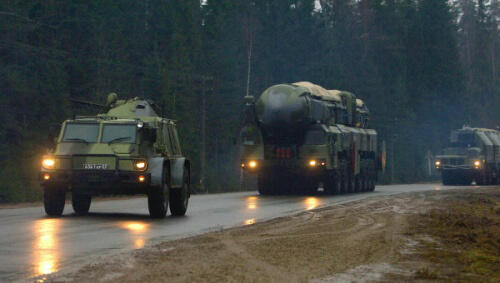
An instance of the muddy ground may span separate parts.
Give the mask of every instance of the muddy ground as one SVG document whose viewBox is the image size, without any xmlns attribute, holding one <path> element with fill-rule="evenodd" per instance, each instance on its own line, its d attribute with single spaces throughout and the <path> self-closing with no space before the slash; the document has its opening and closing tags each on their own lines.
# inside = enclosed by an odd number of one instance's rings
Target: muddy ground
<svg viewBox="0 0 500 283">
<path fill-rule="evenodd" d="M 461 262 L 441 261 L 440 256 L 458 257 L 455 253 L 445 253 L 433 259 L 433 250 L 457 249 L 452 244 L 448 245 L 437 230 L 425 230 L 428 225 L 440 226 L 439 222 L 432 222 L 435 215 L 445 215 L 442 219 L 450 219 L 444 214 L 452 209 L 449 205 L 461 206 L 471 198 L 488 199 L 493 209 L 493 217 L 500 215 L 500 186 L 487 188 L 404 194 L 369 199 L 306 212 L 269 221 L 164 243 L 132 252 L 84 267 L 75 273 L 57 276 L 51 279 L 58 281 L 99 282 L 151 282 L 156 281 L 185 282 L 355 282 L 444 280 L 449 281 L 466 280 L 493 281 L 500 279 L 494 270 L 489 273 L 478 273 L 465 267 Z M 498 253 L 498 235 L 492 235 L 493 247 L 488 249 Z M 486 222 L 498 228 L 499 223 Z"/>
</svg>

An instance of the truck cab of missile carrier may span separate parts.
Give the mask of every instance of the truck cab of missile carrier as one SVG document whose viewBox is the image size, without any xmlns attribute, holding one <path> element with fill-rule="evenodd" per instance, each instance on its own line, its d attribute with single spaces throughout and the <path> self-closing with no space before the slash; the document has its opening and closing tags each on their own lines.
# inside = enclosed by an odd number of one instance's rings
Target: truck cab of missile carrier
<svg viewBox="0 0 500 283">
<path fill-rule="evenodd" d="M 449 146 L 443 150 L 443 154 L 436 156 L 435 167 L 441 172 L 443 184 L 448 185 L 469 185 L 474 179 L 479 185 L 493 184 L 498 183 L 498 179 L 500 163 L 500 135 L 498 131 L 488 129 L 474 128 L 465 126 L 461 129 L 455 130 L 451 132 Z"/>
<path fill-rule="evenodd" d="M 66 193 L 71 193 L 73 209 L 78 214 L 88 214 L 92 196 L 111 195 L 127 195 L 144 194 L 148 196 L 148 207 L 151 216 L 157 218 L 165 217 L 169 205 L 172 215 L 185 215 L 190 193 L 189 183 L 190 166 L 189 161 L 182 154 L 175 122 L 158 116 L 153 103 L 150 101 L 138 98 L 118 100 L 116 94 L 110 94 L 106 107 L 107 113 L 94 116 L 82 116 L 64 121 L 57 139 L 56 148 L 43 157 L 40 173 L 40 178 L 44 193 L 44 202 L 46 213 L 51 216 L 60 216 L 63 212 Z"/>
</svg>

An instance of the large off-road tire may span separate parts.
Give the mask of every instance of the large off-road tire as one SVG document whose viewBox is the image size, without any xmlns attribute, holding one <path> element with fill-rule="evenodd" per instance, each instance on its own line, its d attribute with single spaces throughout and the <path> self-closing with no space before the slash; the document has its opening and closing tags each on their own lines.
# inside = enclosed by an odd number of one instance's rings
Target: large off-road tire
<svg viewBox="0 0 500 283">
<path fill-rule="evenodd" d="M 63 212 L 65 204 L 65 196 L 66 194 L 64 190 L 59 188 L 53 187 L 46 187 L 42 190 L 44 191 L 43 197 L 44 203 L 44 208 L 47 215 L 53 217 L 57 216 L 61 216 Z"/>
<path fill-rule="evenodd" d="M 369 192 L 373 192 L 375 189 L 376 185 L 375 178 L 372 176 L 368 178 L 368 187 L 367 191 Z"/>
<path fill-rule="evenodd" d="M 165 217 L 168 210 L 169 198 L 169 191 L 167 173 L 166 169 L 164 169 L 163 176 L 163 185 L 157 188 L 150 188 L 148 195 L 148 206 L 149 212 L 151 217 L 160 219 Z"/>
<path fill-rule="evenodd" d="M 356 184 L 355 180 L 354 175 L 353 177 L 350 173 L 347 178 L 348 186 L 348 193 L 354 193 L 355 191 L 355 186 L 356 188 L 355 182 Z"/>
<path fill-rule="evenodd" d="M 368 176 L 363 175 L 361 179 L 361 192 L 364 192 L 368 191 L 369 187 L 369 183 Z"/>
<path fill-rule="evenodd" d="M 357 175 L 356 177 L 355 175 L 355 181 L 354 192 L 362 192 L 362 179 L 361 175 Z"/>
<path fill-rule="evenodd" d="M 73 193 L 72 196 L 72 205 L 74 212 L 78 215 L 84 215 L 88 213 L 91 203 L 91 196 L 82 194 Z"/>
<path fill-rule="evenodd" d="M 340 190 L 340 194 L 344 194 L 348 193 L 348 179 L 346 174 L 341 174 L 340 177 L 341 185 Z"/>
<path fill-rule="evenodd" d="M 182 188 L 172 189 L 170 191 L 170 196 L 169 201 L 171 214 L 175 216 L 182 216 L 186 213 L 190 196 L 190 180 L 188 168 L 184 168 L 183 179 L 183 183 Z"/>
<path fill-rule="evenodd" d="M 326 176 L 325 189 L 325 193 L 331 195 L 335 195 L 340 193 L 341 189 L 342 182 L 339 174 L 331 173 L 333 174 L 329 174 Z"/>
</svg>

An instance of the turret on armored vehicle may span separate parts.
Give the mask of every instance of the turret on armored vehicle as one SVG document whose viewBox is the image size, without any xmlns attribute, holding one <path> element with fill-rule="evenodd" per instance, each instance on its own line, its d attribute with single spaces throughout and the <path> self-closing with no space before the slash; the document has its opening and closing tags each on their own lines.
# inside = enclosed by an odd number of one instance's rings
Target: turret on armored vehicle
<svg viewBox="0 0 500 283">
<path fill-rule="evenodd" d="M 302 193 L 311 193 L 321 187 L 327 192 L 333 194 L 374 190 L 377 176 L 377 132 L 368 128 L 369 112 L 365 104 L 352 93 L 338 90 L 328 90 L 309 82 L 298 82 L 298 83 L 274 85 L 264 91 L 255 103 L 252 96 L 246 97 L 246 121 L 241 133 L 241 166 L 244 171 L 257 175 L 259 193 L 265 195 L 289 192 Z"/>
<path fill-rule="evenodd" d="M 185 215 L 190 195 L 190 163 L 182 154 L 175 122 L 159 116 L 153 102 L 138 98 L 118 100 L 117 95 L 113 93 L 108 96 L 105 113 L 94 116 L 82 116 L 64 121 L 57 139 L 55 150 L 43 157 L 40 178 L 43 189 L 45 212 L 51 216 L 59 216 L 63 213 L 66 193 L 71 191 L 73 209 L 78 214 L 86 214 L 89 210 L 92 196 L 124 194 L 146 194 L 148 198 L 148 207 L 151 216 L 155 218 L 165 218 L 169 204 L 172 215 Z"/>
<path fill-rule="evenodd" d="M 500 132 L 492 129 L 474 128 L 465 126 L 461 129 L 452 131 L 450 138 L 450 146 L 444 149 L 443 154 L 436 157 L 435 166 L 441 173 L 442 179 L 444 185 L 470 185 L 473 180 L 479 185 L 500 184 Z"/>
</svg>

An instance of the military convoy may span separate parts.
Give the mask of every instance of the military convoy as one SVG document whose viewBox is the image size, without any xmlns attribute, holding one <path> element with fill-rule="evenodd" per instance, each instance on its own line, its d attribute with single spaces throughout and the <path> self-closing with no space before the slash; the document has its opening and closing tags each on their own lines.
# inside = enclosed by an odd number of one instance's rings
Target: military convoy
<svg viewBox="0 0 500 283">
<path fill-rule="evenodd" d="M 241 166 L 244 172 L 257 175 L 259 194 L 268 195 L 287 193 L 313 193 L 321 189 L 330 194 L 373 191 L 377 177 L 377 170 L 381 168 L 386 156 L 377 152 L 377 131 L 368 128 L 369 111 L 365 104 L 352 93 L 346 91 L 328 90 L 309 82 L 298 82 L 296 83 L 274 85 L 265 90 L 256 102 L 252 96 L 246 96 L 246 113 L 245 124 L 240 134 L 241 144 Z"/>
<path fill-rule="evenodd" d="M 444 149 L 443 155 L 436 156 L 435 166 L 441 173 L 443 185 L 469 185 L 474 181 L 479 185 L 500 184 L 500 132 L 492 129 L 474 128 L 465 126 L 461 129 L 452 131 L 450 138 L 450 146 Z"/>
<path fill-rule="evenodd" d="M 182 154 L 175 122 L 159 116 L 156 107 L 152 101 L 138 98 L 119 100 L 116 94 L 112 93 L 108 96 L 105 113 L 94 116 L 83 116 L 64 121 L 58 135 L 55 149 L 43 158 L 40 174 L 41 184 L 43 188 L 44 205 L 46 213 L 51 216 L 58 216 L 63 213 L 66 193 L 71 192 L 73 209 L 78 214 L 88 214 L 92 196 L 123 194 L 147 194 L 149 212 L 152 218 L 164 218 L 170 205 L 171 215 L 185 215 L 190 195 L 190 162 Z"/>
</svg>

